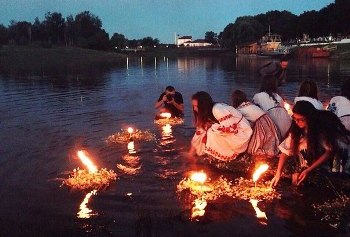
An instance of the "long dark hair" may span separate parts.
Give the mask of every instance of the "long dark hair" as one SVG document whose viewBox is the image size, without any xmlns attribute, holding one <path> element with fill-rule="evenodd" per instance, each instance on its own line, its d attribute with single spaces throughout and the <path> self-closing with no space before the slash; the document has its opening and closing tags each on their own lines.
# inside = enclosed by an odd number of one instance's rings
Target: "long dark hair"
<svg viewBox="0 0 350 237">
<path fill-rule="evenodd" d="M 304 80 L 301 84 L 299 90 L 298 96 L 304 96 L 313 98 L 318 100 L 318 90 L 317 85 L 314 81 L 310 80 Z"/>
<path fill-rule="evenodd" d="M 196 126 L 206 129 L 206 123 L 210 121 L 214 122 L 218 122 L 214 116 L 212 112 L 212 109 L 215 103 L 214 103 L 212 98 L 207 92 L 203 91 L 200 91 L 192 95 L 192 100 L 197 100 L 198 102 L 198 112 L 197 112 L 193 110 L 195 121 Z"/>
<path fill-rule="evenodd" d="M 277 93 L 277 81 L 275 77 L 276 76 L 271 75 L 267 75 L 263 77 L 262 80 L 260 88 L 260 92 L 265 92 L 274 100 L 277 105 L 278 103 L 278 102 L 274 95 L 274 93 Z"/>
<path fill-rule="evenodd" d="M 349 100 L 350 100 L 350 78 L 346 80 L 343 84 L 341 88 L 341 95 L 345 97 Z"/>
<path fill-rule="evenodd" d="M 338 149 L 338 144 L 337 142 L 339 138 L 346 143 L 350 145 L 350 131 L 346 129 L 337 116 L 333 113 L 329 111 L 320 111 L 316 109 L 310 102 L 304 101 L 298 101 L 293 108 L 293 113 L 301 115 L 305 118 L 308 128 L 306 135 L 303 128 L 302 130 L 293 120 L 290 130 L 292 141 L 292 151 L 294 155 L 298 153 L 298 149 L 300 140 L 302 136 L 306 136 L 307 142 L 307 156 L 311 158 L 315 158 L 320 145 L 320 141 L 323 141 L 330 145 L 333 153 Z"/>
<path fill-rule="evenodd" d="M 233 107 L 236 108 L 240 106 L 243 102 L 247 102 L 248 100 L 246 95 L 243 91 L 239 90 L 234 90 L 236 91 L 233 91 L 231 96 L 232 102 Z"/>
</svg>

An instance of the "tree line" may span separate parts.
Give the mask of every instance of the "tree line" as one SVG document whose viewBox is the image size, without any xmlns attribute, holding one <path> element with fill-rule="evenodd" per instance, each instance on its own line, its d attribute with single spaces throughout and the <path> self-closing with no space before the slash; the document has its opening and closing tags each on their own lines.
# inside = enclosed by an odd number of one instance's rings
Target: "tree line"
<svg viewBox="0 0 350 237">
<path fill-rule="evenodd" d="M 34 23 L 23 21 L 18 22 L 13 19 L 7 27 L 0 23 L 0 45 L 11 44 L 21 45 L 38 44 L 45 47 L 49 47 L 53 45 L 59 45 L 79 47 L 100 50 L 108 50 L 115 47 L 119 48 L 143 46 L 144 47 L 152 47 L 159 44 L 159 40 L 151 37 L 146 37 L 142 39 L 138 39 L 128 40 L 123 34 L 115 33 L 110 39 L 108 33 L 103 29 L 101 19 L 88 11 L 83 11 L 75 16 L 71 15 L 65 18 L 58 12 L 48 12 L 46 13 L 43 21 L 40 21 L 38 17 L 35 18 Z"/>
<path fill-rule="evenodd" d="M 336 1 L 318 11 L 306 11 L 298 16 L 288 11 L 270 11 L 264 14 L 260 14 L 253 16 L 246 16 L 238 17 L 235 22 L 227 25 L 218 37 L 223 47 L 229 48 L 233 48 L 238 44 L 256 41 L 266 34 L 270 26 L 272 34 L 273 33 L 282 35 L 282 41 L 286 43 L 293 41 L 297 38 L 301 38 L 303 34 L 307 34 L 312 38 L 323 36 L 331 36 L 335 37 L 342 36 L 350 36 L 350 0 L 334 0 Z"/>
</svg>

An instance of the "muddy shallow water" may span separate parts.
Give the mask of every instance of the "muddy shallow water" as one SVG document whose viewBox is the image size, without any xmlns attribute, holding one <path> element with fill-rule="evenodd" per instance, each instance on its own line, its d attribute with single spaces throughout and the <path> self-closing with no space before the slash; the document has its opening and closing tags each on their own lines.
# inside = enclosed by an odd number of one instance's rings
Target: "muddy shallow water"
<svg viewBox="0 0 350 237">
<path fill-rule="evenodd" d="M 259 81 L 256 72 L 258 67 L 271 59 L 244 57 L 187 57 L 174 59 L 166 58 L 128 58 L 124 65 L 109 71 L 86 75 L 67 75 L 40 77 L 16 77 L 0 75 L 0 211 L 1 236 L 234 236 L 301 236 L 312 235 L 323 236 L 346 235 L 346 227 L 334 228 L 314 213 L 311 204 L 323 201 L 328 197 L 333 198 L 335 194 L 329 187 L 322 190 L 315 186 L 299 192 L 290 187 L 288 180 L 284 181 L 279 189 L 282 194 L 282 200 L 260 201 L 255 208 L 251 202 L 223 196 L 214 201 L 208 201 L 204 216 L 191 220 L 191 198 L 189 194 L 176 192 L 177 185 L 193 169 L 185 155 L 194 131 L 190 103 L 190 96 L 198 90 L 208 91 L 216 101 L 229 103 L 230 95 L 233 89 L 240 89 L 246 92 L 250 98 L 258 91 Z M 280 86 L 281 94 L 291 103 L 302 79 L 311 78 L 317 81 L 320 91 L 320 99 L 326 105 L 330 98 L 339 93 L 341 82 L 350 72 L 350 62 L 341 63 L 324 59 L 299 62 L 290 60 L 287 80 Z M 115 170 L 119 178 L 107 188 L 94 194 L 72 190 L 60 184 L 75 167 L 85 168 L 75 156 L 78 149 L 87 149 L 97 167 Z M 185 107 L 184 124 L 174 126 L 165 134 L 161 126 L 154 124 L 154 102 L 167 85 L 172 85 L 183 94 Z M 134 142 L 138 160 L 125 160 L 124 155 L 128 154 L 127 144 L 106 143 L 106 139 L 111 135 L 130 126 L 143 130 L 148 129 L 157 136 L 153 142 Z M 205 171 L 214 179 L 221 175 L 231 181 L 241 175 L 235 171 L 221 171 L 200 161 L 196 169 Z M 257 208 L 266 214 L 266 219 L 262 220 L 256 217 Z M 81 216 L 83 199 L 87 208 L 91 211 Z"/>
</svg>

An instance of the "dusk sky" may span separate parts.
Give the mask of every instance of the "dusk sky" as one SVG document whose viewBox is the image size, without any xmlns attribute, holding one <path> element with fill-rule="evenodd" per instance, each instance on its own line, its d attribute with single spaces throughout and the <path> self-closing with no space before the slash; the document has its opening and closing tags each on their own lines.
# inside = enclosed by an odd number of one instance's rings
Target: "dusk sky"
<svg viewBox="0 0 350 237">
<path fill-rule="evenodd" d="M 318 10 L 335 1 L 333 0 L 266 0 L 262 1 L 254 0 L 143 0 L 0 0 L 0 23 L 8 27 L 10 20 L 34 22 L 35 17 L 38 17 L 40 21 L 44 20 L 45 13 L 50 12 L 59 12 L 65 17 L 71 14 L 74 16 L 78 13 L 86 10 L 99 17 L 103 24 L 102 28 L 106 30 L 110 37 L 115 33 L 119 33 L 124 34 L 127 39 L 139 39 L 148 36 L 159 39 L 161 43 L 174 43 L 174 34 L 185 35 L 191 35 L 195 39 L 204 38 L 205 32 L 212 31 L 219 34 L 229 23 L 233 23 L 238 16 L 255 15 L 261 13 L 265 13 L 270 10 L 286 10 L 298 15 L 305 11 L 314 10 Z"/>
</svg>

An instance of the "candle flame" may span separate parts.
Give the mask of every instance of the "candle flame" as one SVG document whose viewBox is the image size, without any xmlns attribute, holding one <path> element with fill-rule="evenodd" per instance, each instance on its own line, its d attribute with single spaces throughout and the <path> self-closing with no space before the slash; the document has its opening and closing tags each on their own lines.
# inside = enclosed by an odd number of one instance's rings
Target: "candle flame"
<svg viewBox="0 0 350 237">
<path fill-rule="evenodd" d="M 262 173 L 266 172 L 269 167 L 267 164 L 262 164 L 262 166 L 261 164 L 255 172 L 254 171 L 253 177 L 253 181 L 256 182 L 259 178 Z"/>
<path fill-rule="evenodd" d="M 77 214 L 78 218 L 89 218 L 93 215 L 97 215 L 95 214 L 93 214 L 91 209 L 88 208 L 87 205 L 91 196 L 94 195 L 96 195 L 97 191 L 98 190 L 94 190 L 86 194 L 86 195 L 84 199 L 80 205 L 79 209 L 80 209 L 78 213 Z"/>
<path fill-rule="evenodd" d="M 132 127 L 129 127 L 127 130 L 129 134 L 130 132 L 130 134 L 134 132 L 132 131 L 134 131 Z"/>
<path fill-rule="evenodd" d="M 206 181 L 207 177 L 207 175 L 203 172 L 196 172 L 191 175 L 191 180 L 197 182 L 204 183 Z"/>
<path fill-rule="evenodd" d="M 97 168 L 92 162 L 85 154 L 82 150 L 81 150 L 77 152 L 78 156 L 84 165 L 86 165 L 90 173 L 94 173 L 97 172 Z"/>
<path fill-rule="evenodd" d="M 165 112 L 164 112 L 160 114 L 161 117 L 169 119 L 171 117 L 171 113 Z"/>
<path fill-rule="evenodd" d="M 289 115 L 292 115 L 293 113 L 291 107 L 291 105 L 289 103 L 285 102 L 284 105 L 284 107 L 287 111 Z"/>
</svg>

